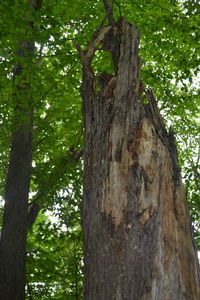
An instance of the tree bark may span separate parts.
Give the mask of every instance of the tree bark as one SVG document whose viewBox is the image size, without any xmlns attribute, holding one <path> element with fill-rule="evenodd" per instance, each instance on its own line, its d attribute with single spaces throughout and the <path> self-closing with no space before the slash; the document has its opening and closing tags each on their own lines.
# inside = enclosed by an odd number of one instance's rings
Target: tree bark
<svg viewBox="0 0 200 300">
<path fill-rule="evenodd" d="M 94 36 L 87 49 L 83 51 L 78 47 L 83 67 L 82 93 L 85 128 L 84 173 L 84 201 L 83 206 L 85 266 L 84 299 L 89 300 L 154 300 L 196 300 L 200 299 L 199 272 L 195 247 L 193 241 L 185 195 L 177 160 L 177 155 L 173 131 L 167 132 L 160 114 L 152 90 L 145 91 L 149 104 L 143 104 L 140 99 L 140 91 L 139 76 L 140 62 L 138 56 L 138 32 L 136 27 L 122 18 L 112 26 L 101 28 Z M 96 84 L 98 80 L 94 75 L 91 64 L 98 44 L 104 43 L 104 38 L 112 31 L 118 46 L 118 64 L 117 75 L 101 84 L 101 91 L 97 91 Z"/>
<path fill-rule="evenodd" d="M 12 134 L 10 158 L 6 183 L 5 192 L 5 203 L 3 219 L 3 223 L 0 244 L 0 299 L 5 300 L 21 300 L 25 299 L 25 258 L 26 248 L 27 226 L 28 202 L 29 187 L 31 174 L 32 152 L 32 126 L 33 108 L 31 96 L 29 91 L 30 87 L 30 83 L 27 76 L 28 69 L 25 67 L 32 62 L 34 51 L 34 42 L 25 39 L 20 41 L 18 53 L 19 62 L 16 67 L 13 76 L 13 80 L 15 88 L 13 95 L 13 99 L 16 105 L 15 108 L 13 125 L 14 129 Z M 36 0 L 29 3 L 32 9 L 39 9 L 41 4 L 40 0 Z M 33 24 L 30 20 L 29 26 L 34 30 Z"/>
</svg>

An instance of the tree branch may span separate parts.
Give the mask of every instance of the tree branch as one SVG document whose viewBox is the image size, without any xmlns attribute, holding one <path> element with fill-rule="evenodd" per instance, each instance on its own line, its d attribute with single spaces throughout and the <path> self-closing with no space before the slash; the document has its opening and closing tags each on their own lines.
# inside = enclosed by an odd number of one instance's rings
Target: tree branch
<svg viewBox="0 0 200 300">
<path fill-rule="evenodd" d="M 113 25 L 115 22 L 114 16 L 113 13 L 113 8 L 115 1 L 116 0 L 111 1 L 113 2 L 111 4 L 109 0 L 103 0 L 104 7 L 107 14 L 109 25 Z"/>
<path fill-rule="evenodd" d="M 43 204 L 41 199 L 48 195 L 53 189 L 57 183 L 60 178 L 66 173 L 67 166 L 73 161 L 78 161 L 83 154 L 83 149 L 75 150 L 73 144 L 69 149 L 66 154 L 70 155 L 66 158 L 62 159 L 62 167 L 63 165 L 65 171 L 58 174 L 57 169 L 58 168 L 53 168 L 56 170 L 52 172 L 46 180 L 45 182 L 46 186 L 42 189 L 44 190 L 39 190 L 37 194 L 35 195 L 33 200 L 29 203 L 28 208 L 28 220 L 27 225 L 30 229 L 33 225 Z M 55 182 L 55 178 L 57 179 Z M 51 187 L 51 188 L 48 187 L 52 186 Z"/>
</svg>

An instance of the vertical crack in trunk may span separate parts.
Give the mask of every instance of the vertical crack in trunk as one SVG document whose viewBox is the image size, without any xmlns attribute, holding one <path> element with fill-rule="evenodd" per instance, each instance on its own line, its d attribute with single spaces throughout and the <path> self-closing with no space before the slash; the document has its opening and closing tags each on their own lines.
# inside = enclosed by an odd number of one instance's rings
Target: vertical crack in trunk
<svg viewBox="0 0 200 300">
<path fill-rule="evenodd" d="M 148 300 L 157 299 L 196 300 L 200 299 L 198 267 L 195 250 L 192 242 L 186 200 L 177 161 L 177 154 L 173 134 L 167 132 L 157 106 L 156 101 L 151 91 L 146 92 L 148 101 L 147 105 L 140 103 L 139 84 L 138 33 L 136 28 L 122 18 L 112 26 L 102 28 L 94 37 L 85 51 L 79 50 L 83 66 L 83 73 L 82 94 L 84 106 L 85 134 L 84 167 L 84 208 L 85 256 L 85 282 L 84 290 L 85 300 L 102 300 L 109 299 L 118 300 L 127 299 Z M 96 47 L 103 42 L 110 31 L 115 32 L 116 46 L 118 53 L 118 62 L 117 73 L 108 80 L 104 80 L 101 91 L 97 91 L 95 85 L 96 79 L 91 66 Z"/>
</svg>

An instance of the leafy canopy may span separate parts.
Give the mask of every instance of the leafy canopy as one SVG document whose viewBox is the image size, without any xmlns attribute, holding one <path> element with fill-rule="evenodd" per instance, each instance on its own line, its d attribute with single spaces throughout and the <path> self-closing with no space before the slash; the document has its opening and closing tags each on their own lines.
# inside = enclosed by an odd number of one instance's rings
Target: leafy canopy
<svg viewBox="0 0 200 300">
<path fill-rule="evenodd" d="M 83 148 L 83 129 L 80 92 L 81 78 L 81 64 L 74 43 L 77 42 L 84 48 L 105 16 L 103 1 L 99 0 L 43 1 L 41 10 L 35 11 L 30 9 L 27 1 L 10 1 L 2 0 L 0 6 L 0 74 L 0 149 L 0 176 L 1 180 L 0 193 L 3 200 L 6 173 L 9 159 L 11 133 L 13 129 L 13 113 L 16 102 L 16 85 L 12 82 L 13 71 L 19 61 L 17 54 L 20 42 L 24 40 L 35 43 L 34 58 L 21 58 L 21 63 L 26 66 L 26 77 L 30 85 L 28 92 L 23 97 L 30 97 L 34 112 L 33 143 L 34 141 L 32 178 L 30 190 L 30 201 L 36 199 L 41 207 L 39 217 L 29 233 L 27 249 L 27 298 L 40 299 L 81 299 L 82 279 L 82 243 L 81 220 L 82 168 L 82 162 L 73 159 L 73 151 Z M 176 134 L 180 163 L 194 226 L 197 247 L 200 247 L 200 201 L 198 193 L 199 185 L 199 149 L 198 140 L 200 129 L 198 114 L 200 104 L 198 90 L 198 64 L 200 9 L 198 1 L 146 0 L 119 0 L 114 6 L 114 13 L 116 18 L 123 15 L 138 27 L 140 32 L 140 56 L 143 60 L 141 74 L 145 87 L 151 87 L 157 97 L 162 114 L 168 127 L 172 124 Z M 94 64 L 96 71 L 100 72 L 108 69 L 107 58 L 100 53 Z M 34 26 L 35 30 L 30 30 L 30 19 Z"/>
</svg>

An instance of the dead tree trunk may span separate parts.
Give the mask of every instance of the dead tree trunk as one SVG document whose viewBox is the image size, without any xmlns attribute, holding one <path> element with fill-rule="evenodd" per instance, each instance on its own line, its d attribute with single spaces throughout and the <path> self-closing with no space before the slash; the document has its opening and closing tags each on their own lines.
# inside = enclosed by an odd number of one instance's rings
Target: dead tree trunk
<svg viewBox="0 0 200 300">
<path fill-rule="evenodd" d="M 13 78 L 14 85 L 13 100 L 15 104 L 15 108 L 13 124 L 13 131 L 11 141 L 11 151 L 5 190 L 5 201 L 2 230 L 0 244 L 0 299 L 5 300 L 21 300 L 25 299 L 25 266 L 26 244 L 28 216 L 28 198 L 31 173 L 32 153 L 32 125 L 33 109 L 32 98 L 30 92 L 30 83 L 28 77 L 29 70 L 26 68 L 33 63 L 34 53 L 34 41 L 31 41 L 25 36 L 23 41 L 19 41 L 19 47 L 17 55 L 19 61 L 14 71 Z M 30 8 L 34 10 L 40 9 L 41 5 L 41 0 L 34 0 L 29 2 Z M 31 20 L 27 23 L 30 30 L 35 30 L 33 22 Z"/>
<path fill-rule="evenodd" d="M 78 46 L 83 67 L 82 93 L 85 128 L 84 177 L 84 227 L 85 269 L 84 300 L 150 300 L 154 299 L 161 300 L 200 300 L 199 275 L 198 264 L 190 226 L 186 200 L 177 160 L 176 147 L 172 130 L 168 133 L 165 128 L 154 98 L 153 94 L 150 90 L 145 93 L 149 104 L 143 104 L 140 99 L 138 44 L 138 33 L 136 27 L 122 19 L 112 26 L 101 28 L 94 36 L 87 49 L 83 52 Z M 118 60 L 117 74 L 111 76 L 105 73 L 100 75 L 101 90 L 97 92 L 96 86 L 98 79 L 94 75 L 91 64 L 97 46 L 108 41 L 109 35 L 111 43 L 115 42 L 115 49 Z"/>
</svg>

